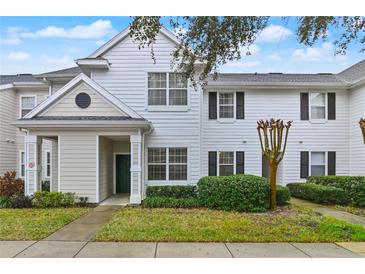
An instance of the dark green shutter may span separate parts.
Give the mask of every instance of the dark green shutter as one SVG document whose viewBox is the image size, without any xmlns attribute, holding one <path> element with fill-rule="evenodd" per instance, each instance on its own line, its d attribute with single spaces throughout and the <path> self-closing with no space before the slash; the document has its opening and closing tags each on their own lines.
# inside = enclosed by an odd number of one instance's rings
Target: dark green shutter
<svg viewBox="0 0 365 274">
<path fill-rule="evenodd" d="M 245 118 L 244 109 L 244 97 L 245 93 L 243 92 L 237 92 L 236 95 L 236 119 L 243 119 Z"/>
<path fill-rule="evenodd" d="M 215 151 L 210 151 L 208 154 L 208 175 L 211 176 L 216 176 L 217 174 L 217 152 Z"/>
<path fill-rule="evenodd" d="M 328 175 L 336 175 L 336 152 L 334 151 L 329 151 L 328 154 L 328 169 L 327 171 Z"/>
<path fill-rule="evenodd" d="M 301 151 L 300 154 L 300 178 L 307 178 L 309 174 L 309 152 L 307 151 Z"/>
<path fill-rule="evenodd" d="M 217 92 L 209 92 L 209 119 L 217 119 Z"/>
<path fill-rule="evenodd" d="M 328 93 L 328 120 L 336 120 L 336 93 Z"/>
<path fill-rule="evenodd" d="M 301 120 L 309 120 L 309 94 L 307 93 L 300 93 L 300 114 Z"/>
<path fill-rule="evenodd" d="M 243 174 L 244 172 L 244 152 L 242 151 L 237 151 L 236 154 L 236 174 Z"/>
</svg>

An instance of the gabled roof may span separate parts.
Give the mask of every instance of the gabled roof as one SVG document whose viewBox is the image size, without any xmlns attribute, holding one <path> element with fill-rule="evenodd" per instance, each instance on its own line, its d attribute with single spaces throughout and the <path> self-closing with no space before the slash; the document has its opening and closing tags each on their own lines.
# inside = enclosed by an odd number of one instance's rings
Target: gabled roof
<svg viewBox="0 0 365 274">
<path fill-rule="evenodd" d="M 14 75 L 0 75 L 0 85 L 9 84 L 11 84 L 15 82 L 23 83 L 38 82 L 40 82 L 31 74 L 18 74 Z"/>
<path fill-rule="evenodd" d="M 55 93 L 42 102 L 26 115 L 25 114 L 24 119 L 31 119 L 33 118 L 51 106 L 59 100 L 66 94 L 80 83 L 83 82 L 87 84 L 110 103 L 132 118 L 143 118 L 133 110 L 100 86 L 94 81 L 84 74 L 82 73 L 76 77 L 69 82 Z"/>
<path fill-rule="evenodd" d="M 130 28 L 128 27 L 115 36 L 103 45 L 90 55 L 89 54 L 88 58 L 97 58 L 109 50 L 128 36 L 130 32 Z M 175 34 L 166 28 L 162 26 L 160 30 L 160 33 L 164 35 L 172 41 L 177 44 L 181 43 L 180 42 L 180 41 Z"/>
<path fill-rule="evenodd" d="M 72 68 L 68 68 L 54 71 L 42 73 L 43 74 L 34 75 L 35 78 L 55 77 L 74 77 L 83 72 L 81 70 L 79 67 L 70 67 Z"/>
<path fill-rule="evenodd" d="M 361 80 L 365 79 L 365 59 L 355 64 L 339 73 L 338 74 L 339 77 L 343 79 L 347 82 L 353 84 Z"/>
</svg>

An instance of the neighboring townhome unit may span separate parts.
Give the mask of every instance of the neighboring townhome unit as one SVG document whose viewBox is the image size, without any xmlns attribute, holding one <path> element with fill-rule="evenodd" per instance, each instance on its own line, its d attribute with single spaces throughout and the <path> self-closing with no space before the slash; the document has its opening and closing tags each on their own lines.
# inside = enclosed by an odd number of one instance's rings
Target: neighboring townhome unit
<svg viewBox="0 0 365 274">
<path fill-rule="evenodd" d="M 146 185 L 179 185 L 196 184 L 202 176 L 222 176 L 241 173 L 269 176 L 268 164 L 262 156 L 256 128 L 258 119 L 280 118 L 294 121 L 289 136 L 286 155 L 279 167 L 278 180 L 280 184 L 301 181 L 312 175 L 365 175 L 365 149 L 358 124 L 360 117 L 365 117 L 365 60 L 338 74 L 290 74 L 270 73 L 266 74 L 246 73 L 219 74 L 217 79 L 209 78 L 207 87 L 194 89 L 189 81 L 171 68 L 171 54 L 179 42 L 175 35 L 162 27 L 154 46 L 155 62 L 151 59 L 150 48 L 138 49 L 126 29 L 86 58 L 76 60 L 77 67 L 37 75 L 1 76 L 0 104 L 1 108 L 0 130 L 0 172 L 15 170 L 24 177 L 26 195 L 42 189 L 42 180 L 49 179 L 52 191 L 72 192 L 89 198 L 91 202 L 100 202 L 115 193 L 128 193 L 131 203 L 140 203 L 144 198 Z"/>
</svg>

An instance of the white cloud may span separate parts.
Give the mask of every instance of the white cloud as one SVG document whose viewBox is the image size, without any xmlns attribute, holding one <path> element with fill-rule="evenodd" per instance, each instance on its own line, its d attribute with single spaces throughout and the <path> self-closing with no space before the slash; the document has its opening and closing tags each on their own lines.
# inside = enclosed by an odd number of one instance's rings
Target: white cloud
<svg viewBox="0 0 365 274">
<path fill-rule="evenodd" d="M 22 41 L 19 37 L 19 31 L 20 31 L 23 29 L 19 27 L 8 27 L 7 30 L 7 37 L 5 38 L 1 38 L 0 41 L 2 44 L 11 45 L 17 45 L 21 43 L 22 43 Z"/>
<path fill-rule="evenodd" d="M 97 40 L 95 43 L 96 46 L 100 46 L 106 43 L 106 41 L 101 39 L 102 40 Z"/>
<path fill-rule="evenodd" d="M 280 55 L 277 53 L 273 53 L 268 55 L 268 59 L 274 61 L 280 61 L 282 59 Z"/>
<path fill-rule="evenodd" d="M 31 55 L 27 53 L 22 51 L 17 51 L 19 52 L 11 52 L 7 55 L 7 59 L 15 61 L 21 61 L 29 59 L 31 56 Z"/>
<path fill-rule="evenodd" d="M 49 64 L 59 66 L 75 66 L 75 64 L 73 60 L 71 59 L 69 55 L 66 55 L 62 57 L 51 57 L 47 55 L 43 55 L 42 57 L 41 55 L 41 61 L 47 64 Z"/>
<path fill-rule="evenodd" d="M 253 56 L 258 54 L 260 50 L 260 47 L 255 44 L 252 45 L 247 48 L 241 48 L 241 56 L 243 56 L 248 55 Z"/>
<path fill-rule="evenodd" d="M 294 61 L 315 61 L 326 60 L 328 61 L 336 59 L 337 60 L 345 60 L 348 58 L 347 57 L 343 55 L 339 55 L 335 56 L 334 53 L 334 47 L 332 43 L 328 42 L 324 42 L 320 47 L 314 47 L 303 49 L 298 49 L 294 50 L 291 56 L 291 60 Z"/>
<path fill-rule="evenodd" d="M 285 39 L 293 34 L 291 30 L 280 25 L 269 25 L 269 26 L 263 29 L 259 34 L 256 41 L 259 42 L 277 42 L 285 40 Z"/>
<path fill-rule="evenodd" d="M 107 35 L 112 35 L 116 32 L 113 28 L 110 20 L 98 20 L 88 25 L 78 25 L 72 28 L 66 29 L 62 27 L 50 26 L 35 32 L 26 32 L 20 33 L 21 37 L 28 38 L 56 38 L 79 39 L 99 39 Z"/>
<path fill-rule="evenodd" d="M 236 62 L 228 63 L 224 65 L 226 68 L 228 67 L 237 69 L 242 68 L 250 68 L 257 67 L 261 65 L 261 62 L 256 60 L 254 61 L 246 61 Z"/>
</svg>

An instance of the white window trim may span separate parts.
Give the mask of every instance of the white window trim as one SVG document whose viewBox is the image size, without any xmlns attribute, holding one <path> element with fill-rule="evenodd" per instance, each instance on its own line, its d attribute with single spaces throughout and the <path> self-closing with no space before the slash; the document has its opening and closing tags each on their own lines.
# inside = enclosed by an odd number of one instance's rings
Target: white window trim
<svg viewBox="0 0 365 274">
<path fill-rule="evenodd" d="M 228 91 L 218 91 L 217 94 L 217 121 L 223 123 L 231 123 L 236 121 L 236 91 L 226 90 Z M 220 116 L 220 112 L 219 95 L 224 93 L 233 93 L 234 102 L 233 103 L 233 118 L 221 118 Z"/>
<path fill-rule="evenodd" d="M 25 178 L 25 174 L 26 170 L 25 171 L 26 163 L 26 159 L 25 150 L 20 150 L 19 153 L 19 174 L 18 172 L 19 176 L 18 177 L 23 179 Z M 23 177 L 21 173 L 22 161 L 22 153 L 24 153 L 24 174 Z"/>
<path fill-rule="evenodd" d="M 147 181 L 152 183 L 149 185 L 154 185 L 170 183 L 177 184 L 185 184 L 189 182 L 190 181 L 189 170 L 189 160 L 190 150 L 188 146 L 176 145 L 162 146 L 164 145 L 157 145 L 153 146 L 148 146 L 146 151 L 147 153 L 146 162 L 147 166 L 146 171 L 146 175 Z M 169 149 L 172 148 L 186 148 L 187 150 L 187 160 L 186 164 L 187 168 L 187 179 L 185 180 L 169 180 L 169 164 L 170 166 L 169 159 Z M 165 148 L 166 150 L 166 163 L 152 163 L 150 164 L 148 161 L 148 149 L 150 149 L 151 148 Z M 148 166 L 150 165 L 162 165 L 165 164 L 166 168 L 166 179 L 164 180 L 149 180 L 148 173 Z M 185 163 L 172 163 L 172 165 L 177 165 L 182 164 L 180 165 L 185 165 Z"/>
<path fill-rule="evenodd" d="M 220 173 L 220 168 L 219 153 L 222 152 L 233 152 L 233 175 L 237 174 L 236 173 L 236 154 L 237 150 L 220 150 L 216 151 L 217 153 L 217 162 L 216 167 L 217 165 L 217 170 L 216 172 L 217 176 L 221 176 Z"/>
<path fill-rule="evenodd" d="M 313 123 L 325 123 L 328 119 L 328 92 L 316 91 L 310 91 L 308 97 L 309 95 L 309 121 Z M 313 94 L 314 93 L 321 93 L 325 95 L 325 117 L 324 119 L 320 119 L 312 118 L 312 114 L 311 107 L 312 107 L 311 100 L 311 94 Z"/>
<path fill-rule="evenodd" d="M 31 95 L 20 95 L 19 100 L 19 119 L 23 118 L 22 117 L 22 98 L 28 97 L 32 97 L 35 98 L 35 105 L 33 109 L 37 106 L 37 95 L 33 94 L 29 94 Z"/>
<path fill-rule="evenodd" d="M 322 176 L 327 176 L 328 174 L 328 151 L 313 150 L 313 151 L 309 151 L 309 176 L 312 176 L 312 154 L 313 152 L 316 153 L 316 152 L 321 153 L 325 153 L 325 164 L 324 162 L 325 170 L 325 174 Z"/>
<path fill-rule="evenodd" d="M 163 112 L 167 111 L 176 112 L 185 112 L 189 110 L 190 108 L 190 94 L 189 89 L 190 85 L 190 81 L 188 78 L 187 83 L 187 104 L 185 105 L 169 105 L 169 77 L 170 73 L 177 73 L 173 71 L 150 70 L 145 72 L 146 76 L 145 75 L 146 82 L 145 80 L 146 96 L 145 94 L 146 107 L 145 109 L 151 112 Z M 165 73 L 166 75 L 166 104 L 164 105 L 149 105 L 148 100 L 149 99 L 148 76 L 149 73 Z M 151 88 L 151 90 L 155 89 L 156 90 L 160 90 L 163 88 Z"/>
<path fill-rule="evenodd" d="M 51 150 L 45 150 L 44 154 L 45 158 L 44 157 L 45 161 L 45 169 L 44 178 L 46 179 L 50 179 L 52 176 L 52 154 Z M 50 164 L 49 162 L 50 168 L 50 174 L 51 175 L 47 176 L 47 153 L 50 153 Z"/>
</svg>

